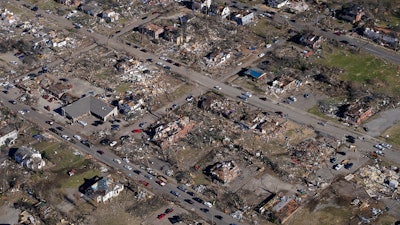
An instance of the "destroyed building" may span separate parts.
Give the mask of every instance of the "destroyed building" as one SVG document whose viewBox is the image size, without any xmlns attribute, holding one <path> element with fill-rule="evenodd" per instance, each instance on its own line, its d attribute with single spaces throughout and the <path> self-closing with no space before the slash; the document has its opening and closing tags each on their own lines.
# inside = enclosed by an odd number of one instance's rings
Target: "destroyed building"
<svg viewBox="0 0 400 225">
<path fill-rule="evenodd" d="M 84 194 L 98 203 L 102 202 L 103 203 L 111 199 L 112 198 L 117 196 L 123 191 L 124 187 L 123 185 L 116 182 L 113 178 L 109 177 L 100 177 L 96 176 L 90 179 L 85 179 L 85 183 L 79 187 L 79 191 Z"/>
<path fill-rule="evenodd" d="M 217 180 L 225 184 L 230 182 L 239 176 L 240 170 L 239 168 L 234 161 L 226 161 L 222 162 L 218 162 L 213 165 L 209 168 L 207 173 L 209 173 L 212 178 Z"/>
<path fill-rule="evenodd" d="M 341 20 L 351 23 L 355 23 L 359 22 L 366 17 L 365 14 L 365 10 L 360 6 L 355 4 L 351 4 L 349 5 L 345 5 L 339 10 L 335 12 L 336 17 Z"/>
<path fill-rule="evenodd" d="M 279 223 L 285 223 L 290 217 L 300 206 L 301 205 L 292 198 L 287 196 L 281 196 L 274 194 L 272 194 L 269 196 L 256 207 L 256 211 L 264 215 L 268 215 L 271 219 L 279 221 Z"/>
<path fill-rule="evenodd" d="M 174 43 L 178 45 L 182 44 L 186 42 L 189 42 L 191 38 L 190 37 L 189 35 L 185 35 L 181 28 L 176 27 L 172 26 L 166 26 L 164 32 L 161 34 L 162 38 L 170 42 Z"/>
<path fill-rule="evenodd" d="M 272 138 L 278 136 L 278 135 L 283 133 L 286 131 L 287 119 L 282 117 L 279 117 L 275 115 L 271 115 L 268 113 L 257 113 L 257 115 L 251 121 L 251 129 L 257 130 L 261 132 L 264 137 L 267 137 Z"/>
<path fill-rule="evenodd" d="M 395 194 L 400 194 L 400 190 L 398 186 L 400 180 L 400 176 L 398 172 L 398 168 L 390 168 L 376 164 L 372 166 L 370 165 L 360 168 L 359 175 L 362 179 L 365 190 L 370 197 L 376 197 L 383 196 L 387 197 L 392 196 Z"/>
<path fill-rule="evenodd" d="M 286 75 L 282 75 L 274 79 L 271 83 L 270 89 L 277 94 L 280 94 L 296 88 L 302 85 L 302 81 L 298 80 Z"/>
<path fill-rule="evenodd" d="M 311 32 L 309 32 L 305 34 L 300 38 L 300 43 L 303 45 L 308 47 L 312 49 L 316 49 L 320 47 L 320 43 L 322 42 L 322 37 L 315 34 Z"/>
<path fill-rule="evenodd" d="M 254 21 L 255 19 L 254 13 L 252 12 L 250 12 L 243 10 L 239 12 L 233 12 L 229 15 L 230 19 L 236 21 L 238 25 L 242 25 L 244 26 Z"/>
<path fill-rule="evenodd" d="M 0 147 L 4 145 L 10 146 L 8 145 L 13 145 L 18 136 L 18 132 L 16 128 L 12 126 L 6 126 L 0 128 Z"/>
<path fill-rule="evenodd" d="M 359 102 L 361 101 L 357 101 L 351 104 L 347 104 L 341 107 L 340 108 L 344 111 L 343 116 L 343 120 L 350 124 L 357 125 L 359 125 L 373 114 L 372 107 L 368 105 L 370 104 Z M 339 113 L 339 117 L 341 117 L 341 113 Z"/>
<path fill-rule="evenodd" d="M 382 43 L 391 46 L 396 47 L 400 46 L 400 40 L 395 36 L 397 35 L 393 35 L 394 31 L 383 28 L 375 27 L 374 29 L 370 28 L 365 28 L 364 32 L 363 33 L 364 36 L 378 43 Z"/>
<path fill-rule="evenodd" d="M 159 39 L 160 36 L 164 31 L 163 27 L 157 25 L 152 23 L 149 23 L 138 27 L 138 31 L 143 34 L 145 34 L 149 36 L 154 39 Z"/>
<path fill-rule="evenodd" d="M 154 135 L 151 140 L 163 149 L 167 148 L 169 146 L 178 142 L 181 138 L 185 137 L 190 130 L 196 125 L 195 121 L 189 119 L 189 117 L 182 117 L 182 118 L 164 125 L 157 125 L 154 129 Z"/>
<path fill-rule="evenodd" d="M 80 5 L 81 3 L 81 1 L 79 0 L 56 0 L 56 2 L 57 2 L 64 5 L 69 6 L 74 6 L 76 7 Z"/>
<path fill-rule="evenodd" d="M 316 171 L 322 167 L 327 158 L 335 152 L 335 148 L 333 146 L 334 140 L 325 138 L 322 140 L 308 139 L 304 140 L 297 144 L 288 146 L 289 158 L 282 158 L 280 161 L 281 169 L 290 174 L 285 178 L 289 181 L 294 182 L 301 180 L 308 179 L 312 179 L 314 176 Z"/>
<path fill-rule="evenodd" d="M 205 61 L 208 66 L 219 65 L 219 64 L 223 63 L 231 57 L 230 53 L 228 53 L 218 48 L 214 49 L 204 57 Z"/>
<path fill-rule="evenodd" d="M 289 2 L 289 0 L 270 0 L 266 1 L 268 6 L 274 8 L 278 8 L 278 9 L 283 7 L 287 5 Z"/>
<path fill-rule="evenodd" d="M 25 167 L 32 170 L 38 170 L 42 169 L 45 165 L 45 161 L 42 158 L 41 154 L 31 147 L 22 146 L 15 152 L 14 157 L 15 161 Z"/>
</svg>

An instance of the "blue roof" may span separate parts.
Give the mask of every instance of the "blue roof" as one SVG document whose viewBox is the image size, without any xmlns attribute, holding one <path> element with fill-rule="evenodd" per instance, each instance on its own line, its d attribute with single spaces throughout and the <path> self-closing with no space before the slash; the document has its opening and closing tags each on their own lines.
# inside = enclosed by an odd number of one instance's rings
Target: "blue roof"
<svg viewBox="0 0 400 225">
<path fill-rule="evenodd" d="M 264 74 L 263 72 L 258 70 L 251 69 L 249 70 L 245 73 L 252 77 L 258 79 Z"/>
</svg>

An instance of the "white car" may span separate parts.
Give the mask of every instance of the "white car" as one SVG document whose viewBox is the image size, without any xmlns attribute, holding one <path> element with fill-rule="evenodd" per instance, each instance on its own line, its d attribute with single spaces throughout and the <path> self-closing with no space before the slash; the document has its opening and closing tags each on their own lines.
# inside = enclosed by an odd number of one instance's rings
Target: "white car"
<svg viewBox="0 0 400 225">
<path fill-rule="evenodd" d="M 343 164 L 338 164 L 333 168 L 336 170 L 340 170 L 343 166 Z"/>
<path fill-rule="evenodd" d="M 266 55 L 265 54 L 265 53 L 261 53 L 257 56 L 260 57 L 260 58 Z"/>
<path fill-rule="evenodd" d="M 72 140 L 71 139 L 69 136 L 64 134 L 64 135 L 61 136 L 62 138 L 68 141 Z"/>
<path fill-rule="evenodd" d="M 205 201 L 206 202 L 202 203 L 210 208 L 212 207 L 212 203 Z"/>
<path fill-rule="evenodd" d="M 132 167 L 128 165 L 124 165 L 125 168 L 129 170 L 132 170 Z"/>
<path fill-rule="evenodd" d="M 222 87 L 218 86 L 213 87 L 217 90 L 221 90 L 221 88 Z"/>
<path fill-rule="evenodd" d="M 74 138 L 80 141 L 82 138 L 78 135 L 73 135 Z"/>
<path fill-rule="evenodd" d="M 119 164 L 123 163 L 120 161 L 122 160 L 120 160 L 116 158 L 114 158 L 114 161 Z"/>
<path fill-rule="evenodd" d="M 112 147 L 116 145 L 117 143 L 117 141 L 112 141 L 109 145 Z"/>
<path fill-rule="evenodd" d="M 26 113 L 22 110 L 17 111 L 22 115 L 24 115 Z"/>
<path fill-rule="evenodd" d="M 248 98 L 252 97 L 252 94 L 249 92 L 245 92 L 247 93 L 242 94 Z"/>
<path fill-rule="evenodd" d="M 129 159 L 125 157 L 126 158 L 121 159 L 125 162 L 128 163 L 130 163 Z"/>
</svg>

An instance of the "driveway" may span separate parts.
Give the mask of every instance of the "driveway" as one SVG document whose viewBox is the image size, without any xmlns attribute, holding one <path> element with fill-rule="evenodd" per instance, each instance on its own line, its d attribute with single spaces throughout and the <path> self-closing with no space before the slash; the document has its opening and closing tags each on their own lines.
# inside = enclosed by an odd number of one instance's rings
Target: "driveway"
<svg viewBox="0 0 400 225">
<path fill-rule="evenodd" d="M 364 125 L 368 128 L 368 133 L 370 136 L 377 137 L 387 129 L 392 126 L 398 121 L 400 120 L 400 109 L 396 108 L 379 113 L 378 118 L 371 121 Z"/>
</svg>

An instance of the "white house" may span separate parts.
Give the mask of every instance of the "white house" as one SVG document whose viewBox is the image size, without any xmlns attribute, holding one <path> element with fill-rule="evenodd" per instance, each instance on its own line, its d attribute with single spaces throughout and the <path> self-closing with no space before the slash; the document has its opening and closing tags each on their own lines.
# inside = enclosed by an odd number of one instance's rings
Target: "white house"
<svg viewBox="0 0 400 225">
<path fill-rule="evenodd" d="M 14 158 L 16 162 L 29 169 L 34 170 L 38 170 L 42 169 L 45 165 L 45 161 L 42 158 L 41 154 L 37 151 L 31 147 L 21 146 L 15 153 Z"/>
<path fill-rule="evenodd" d="M 10 145 L 14 144 L 14 143 L 18 136 L 18 132 L 17 130 L 12 128 L 9 126 L 0 130 L 0 146 L 6 145 Z"/>
</svg>

